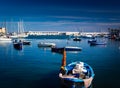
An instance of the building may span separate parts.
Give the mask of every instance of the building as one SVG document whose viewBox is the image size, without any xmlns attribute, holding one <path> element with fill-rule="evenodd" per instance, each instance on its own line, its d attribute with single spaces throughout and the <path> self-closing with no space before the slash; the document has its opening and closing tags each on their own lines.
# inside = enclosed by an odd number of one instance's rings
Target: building
<svg viewBox="0 0 120 88">
<path fill-rule="evenodd" d="M 5 34 L 6 33 L 6 29 L 4 28 L 0 28 L 0 34 Z"/>
<path fill-rule="evenodd" d="M 90 35 L 95 35 L 93 36 L 102 35 L 107 35 L 109 33 L 105 32 L 81 32 L 83 33 L 78 32 L 74 32 L 62 31 L 30 31 L 26 34 L 31 35 L 68 35 L 77 36 Z"/>
<path fill-rule="evenodd" d="M 80 33 L 78 32 L 70 32 L 58 31 L 29 31 L 28 34 L 31 35 L 78 35 Z"/>
</svg>

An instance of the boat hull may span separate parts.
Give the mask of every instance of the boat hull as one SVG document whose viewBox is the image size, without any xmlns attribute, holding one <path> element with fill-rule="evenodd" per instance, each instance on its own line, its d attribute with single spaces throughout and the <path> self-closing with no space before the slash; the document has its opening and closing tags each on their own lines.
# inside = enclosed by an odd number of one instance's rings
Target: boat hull
<svg viewBox="0 0 120 88">
<path fill-rule="evenodd" d="M 65 50 L 68 51 L 81 51 L 83 49 L 79 48 L 76 48 L 72 47 L 74 48 L 69 47 L 65 47 Z"/>
<path fill-rule="evenodd" d="M 52 47 L 51 50 L 52 52 L 63 53 L 64 48 L 62 48 Z"/>
<path fill-rule="evenodd" d="M 73 41 L 81 41 L 81 39 L 79 38 L 73 38 Z"/>
<path fill-rule="evenodd" d="M 30 45 L 32 43 L 28 41 L 23 41 L 23 45 Z"/>
<path fill-rule="evenodd" d="M 56 44 L 52 43 L 42 43 L 42 42 L 38 44 L 38 47 L 55 47 Z"/>
<path fill-rule="evenodd" d="M 10 38 L 0 38 L 0 41 L 12 41 L 12 39 Z"/>
<path fill-rule="evenodd" d="M 90 42 L 90 45 L 106 45 L 106 43 L 102 43 L 96 42 Z"/>
<path fill-rule="evenodd" d="M 88 43 L 97 42 L 97 40 L 88 40 Z"/>
</svg>

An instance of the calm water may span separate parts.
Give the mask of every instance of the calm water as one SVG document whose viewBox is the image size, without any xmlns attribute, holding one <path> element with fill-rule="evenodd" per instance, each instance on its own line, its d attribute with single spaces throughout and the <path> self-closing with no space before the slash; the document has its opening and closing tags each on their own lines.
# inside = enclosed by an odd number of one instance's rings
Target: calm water
<svg viewBox="0 0 120 88">
<path fill-rule="evenodd" d="M 106 46 L 100 45 L 102 46 L 91 46 L 87 43 L 88 39 L 84 39 L 83 38 L 81 42 L 75 42 L 71 40 L 67 41 L 66 39 L 28 39 L 33 43 L 29 46 L 23 46 L 23 50 L 21 51 L 15 50 L 12 44 L 13 43 L 8 43 L 0 42 L 0 88 L 60 88 L 60 83 L 58 78 L 58 74 L 61 63 L 62 57 L 62 55 L 57 53 L 52 53 L 50 48 L 40 48 L 37 46 L 38 42 L 43 41 L 49 42 L 53 42 L 57 44 L 57 46 L 63 46 L 67 45 L 71 46 L 78 46 L 82 47 L 82 51 L 78 52 L 67 52 L 67 63 L 70 63 L 74 61 L 82 61 L 88 63 L 93 68 L 95 73 L 95 77 L 93 81 L 92 88 L 118 88 L 119 84 L 120 72 L 120 42 L 106 39 L 103 39 L 108 42 Z M 102 38 L 97 39 L 99 40 L 103 40 Z"/>
</svg>

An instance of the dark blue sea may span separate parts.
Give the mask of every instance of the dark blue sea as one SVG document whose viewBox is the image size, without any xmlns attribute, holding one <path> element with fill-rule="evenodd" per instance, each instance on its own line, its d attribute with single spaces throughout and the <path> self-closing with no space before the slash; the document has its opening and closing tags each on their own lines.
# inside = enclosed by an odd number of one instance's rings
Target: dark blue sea
<svg viewBox="0 0 120 88">
<path fill-rule="evenodd" d="M 88 42 L 88 39 L 83 38 L 81 42 L 76 42 L 72 40 L 68 40 L 65 38 L 54 38 L 54 39 L 34 37 L 35 38 L 27 38 L 28 41 L 31 41 L 31 45 L 24 45 L 22 50 L 21 51 L 14 49 L 13 44 L 12 42 L 0 42 L 0 88 L 61 88 L 60 83 L 60 81 L 58 77 L 59 70 L 61 65 L 62 55 L 58 53 L 55 53 L 51 52 L 51 48 L 40 48 L 36 45 L 41 41 L 48 42 L 52 42 L 57 44 L 57 46 L 78 46 L 82 48 L 82 51 L 78 52 L 67 52 L 67 64 L 68 64 L 74 61 L 82 61 L 88 64 L 93 68 L 95 75 L 92 85 L 92 88 L 119 88 L 120 78 L 120 41 L 110 40 L 106 38 L 97 38 L 98 41 L 106 41 L 108 45 L 104 45 L 90 46 Z"/>
</svg>

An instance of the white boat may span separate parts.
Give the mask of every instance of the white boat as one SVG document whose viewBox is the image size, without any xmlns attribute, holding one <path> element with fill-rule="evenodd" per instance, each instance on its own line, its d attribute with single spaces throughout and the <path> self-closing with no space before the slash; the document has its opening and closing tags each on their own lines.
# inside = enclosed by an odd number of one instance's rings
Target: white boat
<svg viewBox="0 0 120 88">
<path fill-rule="evenodd" d="M 28 37 L 28 35 L 24 33 L 21 33 L 16 36 L 19 38 L 23 38 Z"/>
<path fill-rule="evenodd" d="M 1 36 L 0 39 L 0 41 L 12 41 L 12 39 L 6 36 Z"/>
<path fill-rule="evenodd" d="M 44 42 L 40 42 L 38 45 L 38 47 L 55 47 L 57 45 L 54 43 Z"/>
<path fill-rule="evenodd" d="M 94 38 L 94 36 L 89 34 L 84 34 L 80 36 L 83 38 Z"/>
</svg>

